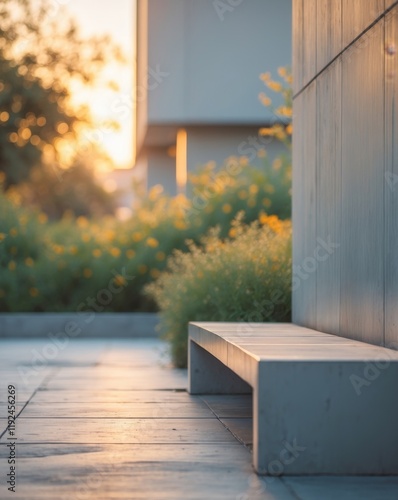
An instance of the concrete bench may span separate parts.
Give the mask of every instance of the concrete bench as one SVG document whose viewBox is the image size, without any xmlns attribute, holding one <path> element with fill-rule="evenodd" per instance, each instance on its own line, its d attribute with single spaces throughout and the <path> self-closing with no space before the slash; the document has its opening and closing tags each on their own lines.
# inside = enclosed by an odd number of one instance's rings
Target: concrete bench
<svg viewBox="0 0 398 500">
<path fill-rule="evenodd" d="M 398 352 L 388 349 L 328 334 L 291 324 L 200 323 L 189 325 L 189 393 L 194 394 L 224 394 L 253 393 L 253 465 L 258 474 L 339 474 L 348 475 L 375 474 L 379 475 L 398 474 Z"/>
</svg>

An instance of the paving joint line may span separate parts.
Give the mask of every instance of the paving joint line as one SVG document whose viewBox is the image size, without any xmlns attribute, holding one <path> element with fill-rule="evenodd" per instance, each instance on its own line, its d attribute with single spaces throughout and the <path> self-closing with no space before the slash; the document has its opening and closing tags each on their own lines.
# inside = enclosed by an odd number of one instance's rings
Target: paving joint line
<svg viewBox="0 0 398 500">
<path fill-rule="evenodd" d="M 60 370 L 60 368 L 56 368 L 49 372 L 39 384 L 33 391 L 31 395 L 24 404 L 21 409 L 18 413 L 15 418 L 15 420 L 17 420 L 36 394 L 39 391 L 43 384 L 46 384 L 51 377 L 52 376 L 54 376 L 56 372 Z M 0 435 L 0 440 L 1 440 L 8 430 L 9 426 L 7 425 L 5 429 Z"/>
<path fill-rule="evenodd" d="M 237 437 L 232 431 L 232 430 L 227 427 L 221 419 L 226 417 L 219 417 L 206 401 L 201 397 L 199 398 L 205 403 L 216 418 L 221 424 L 234 438 L 239 444 L 244 446 L 250 453 L 252 453 L 252 449 L 242 440 Z M 251 417 L 247 417 L 245 418 L 249 418 Z M 230 417 L 233 418 L 235 417 Z"/>
<path fill-rule="evenodd" d="M 284 477 L 280 475 L 280 479 L 281 481 L 289 492 L 292 494 L 295 500 L 304 500 L 303 498 L 299 496 L 292 486 L 287 483 L 286 482 Z"/>
</svg>

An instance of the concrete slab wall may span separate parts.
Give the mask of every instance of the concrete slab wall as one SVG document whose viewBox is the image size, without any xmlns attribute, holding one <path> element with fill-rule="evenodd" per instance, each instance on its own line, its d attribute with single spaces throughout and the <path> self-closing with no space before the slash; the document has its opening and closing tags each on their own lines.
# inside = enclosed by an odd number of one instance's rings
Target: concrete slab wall
<svg viewBox="0 0 398 500">
<path fill-rule="evenodd" d="M 152 187 L 159 184 L 163 186 L 164 192 L 170 195 L 176 195 L 176 172 L 175 157 L 170 156 L 167 148 L 152 148 L 146 149 L 147 161 L 147 187 L 148 191 Z"/>
<path fill-rule="evenodd" d="M 149 38 L 147 54 L 141 54 L 138 46 L 138 61 L 146 55 L 149 70 L 159 69 L 157 86 L 155 78 L 150 78 L 153 89 L 148 91 L 148 124 L 171 123 L 231 123 L 264 124 L 267 112 L 258 104 L 258 93 L 265 89 L 258 76 L 263 72 L 270 71 L 275 75 L 278 67 L 291 64 L 291 0 L 256 0 L 228 2 L 215 2 L 211 0 L 144 0 L 147 5 Z M 145 26 L 138 24 L 138 32 L 145 31 Z M 138 0 L 138 7 L 143 0 Z"/>
<path fill-rule="evenodd" d="M 286 151 L 286 147 L 278 141 L 272 138 L 259 136 L 259 127 L 187 127 L 188 138 L 187 149 L 187 161 L 188 171 L 195 171 L 198 166 L 202 166 L 209 162 L 216 162 L 217 166 L 221 169 L 226 159 L 232 156 L 237 157 L 246 157 L 250 165 L 260 167 L 264 167 L 264 159 L 260 152 L 266 150 L 268 159 L 271 161 L 277 156 Z"/>
<path fill-rule="evenodd" d="M 4 313 L 0 314 L 0 339 L 37 338 L 43 337 L 54 338 L 62 337 L 77 338 L 136 338 L 159 337 L 157 326 L 159 322 L 157 314 L 153 313 L 95 313 L 86 312 L 82 313 Z"/>
<path fill-rule="evenodd" d="M 398 129 L 396 125 L 398 114 L 398 2 L 379 0 L 356 2 L 349 0 L 293 0 L 294 139 L 293 144 L 293 250 L 294 272 L 293 295 L 293 319 L 296 323 L 338 335 L 398 349 L 398 261 L 396 251 L 398 247 Z"/>
<path fill-rule="evenodd" d="M 148 148 L 166 148 L 173 144 L 179 129 L 188 129 L 188 171 L 211 161 L 221 164 L 230 156 L 252 156 L 252 164 L 262 164 L 248 140 L 252 137 L 258 137 L 258 128 L 276 122 L 274 113 L 260 104 L 259 92 L 267 91 L 259 75 L 269 70 L 276 79 L 278 66 L 291 66 L 291 0 L 260 0 L 217 2 L 210 0 L 137 0 L 137 65 L 135 94 L 136 120 L 137 172 L 146 178 L 147 186 L 162 184 L 167 192 L 173 194 L 172 184 L 176 181 L 168 157 L 148 153 Z M 283 102 L 279 93 L 268 92 L 276 107 Z M 272 143 L 269 148 L 271 157 L 276 151 Z"/>
</svg>

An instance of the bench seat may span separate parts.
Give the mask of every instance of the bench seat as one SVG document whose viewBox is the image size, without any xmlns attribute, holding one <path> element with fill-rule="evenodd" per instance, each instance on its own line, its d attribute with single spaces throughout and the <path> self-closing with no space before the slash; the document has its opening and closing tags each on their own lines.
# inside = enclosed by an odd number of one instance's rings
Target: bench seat
<svg viewBox="0 0 398 500">
<path fill-rule="evenodd" d="M 189 393 L 194 394 L 236 394 L 253 392 L 253 466 L 258 473 L 267 475 L 294 474 L 398 474 L 398 351 L 388 349 L 320 332 L 293 324 L 249 323 L 215 323 L 199 322 L 189 324 Z"/>
</svg>

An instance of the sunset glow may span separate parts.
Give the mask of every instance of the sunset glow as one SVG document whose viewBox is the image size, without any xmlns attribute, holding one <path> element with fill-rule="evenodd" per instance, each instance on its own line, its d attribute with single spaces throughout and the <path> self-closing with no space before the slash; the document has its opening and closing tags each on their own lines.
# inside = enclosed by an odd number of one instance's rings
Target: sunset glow
<svg viewBox="0 0 398 500">
<path fill-rule="evenodd" d="M 96 128 L 83 134 L 82 140 L 101 146 L 110 157 L 117 168 L 127 168 L 132 166 L 133 152 L 133 107 L 120 104 L 124 103 L 132 103 L 133 82 L 134 74 L 134 34 L 135 0 L 115 0 L 111 3 L 106 2 L 100 3 L 94 0 L 71 0 L 63 2 L 67 10 L 76 20 L 84 36 L 95 36 L 108 35 L 121 47 L 128 63 L 123 67 L 118 64 L 109 64 L 104 73 L 104 78 L 113 80 L 118 84 L 119 90 L 102 88 L 80 89 L 73 94 L 73 101 L 77 104 L 83 104 L 88 106 L 96 124 Z M 118 125 L 117 129 L 108 126 L 110 122 L 114 122 Z"/>
</svg>

